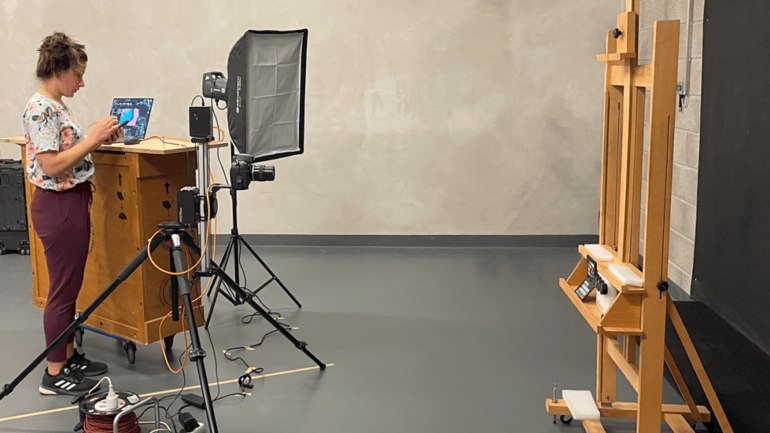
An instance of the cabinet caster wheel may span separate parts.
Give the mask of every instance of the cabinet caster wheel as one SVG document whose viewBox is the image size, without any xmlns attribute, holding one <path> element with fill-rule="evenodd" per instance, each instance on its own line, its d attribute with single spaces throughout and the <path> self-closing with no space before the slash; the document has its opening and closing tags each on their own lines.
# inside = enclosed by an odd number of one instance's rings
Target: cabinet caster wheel
<svg viewBox="0 0 770 433">
<path fill-rule="evenodd" d="M 75 342 L 78 347 L 82 347 L 83 339 L 84 332 L 82 328 L 77 328 L 74 333 L 74 338 Z"/>
<path fill-rule="evenodd" d="M 175 336 L 175 334 L 163 338 L 163 343 L 164 349 L 168 351 L 172 348 Z"/>
<path fill-rule="evenodd" d="M 127 343 L 123 343 L 123 348 L 126 353 L 128 362 L 133 365 L 135 362 L 136 347 L 135 343 L 131 342 L 125 342 Z"/>
<path fill-rule="evenodd" d="M 573 421 L 573 417 L 571 416 L 561 415 L 560 418 L 560 420 L 563 424 L 568 425 Z"/>
</svg>

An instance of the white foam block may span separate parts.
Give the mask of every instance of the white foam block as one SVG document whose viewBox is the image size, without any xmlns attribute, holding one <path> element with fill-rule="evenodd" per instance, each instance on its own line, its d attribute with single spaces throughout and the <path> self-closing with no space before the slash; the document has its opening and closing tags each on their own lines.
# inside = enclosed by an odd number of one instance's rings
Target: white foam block
<svg viewBox="0 0 770 433">
<path fill-rule="evenodd" d="M 610 270 L 624 285 L 637 286 L 641 287 L 643 284 L 643 280 L 636 274 L 630 269 L 625 266 L 620 266 L 612 264 L 608 266 Z"/>
<path fill-rule="evenodd" d="M 597 261 L 605 262 L 608 261 L 612 261 L 613 256 L 604 246 L 597 244 L 591 244 L 587 245 L 584 245 L 585 247 Z"/>
<path fill-rule="evenodd" d="M 562 395 L 573 418 L 577 420 L 600 420 L 600 413 L 597 407 L 591 391 L 585 390 L 563 390 Z"/>
</svg>

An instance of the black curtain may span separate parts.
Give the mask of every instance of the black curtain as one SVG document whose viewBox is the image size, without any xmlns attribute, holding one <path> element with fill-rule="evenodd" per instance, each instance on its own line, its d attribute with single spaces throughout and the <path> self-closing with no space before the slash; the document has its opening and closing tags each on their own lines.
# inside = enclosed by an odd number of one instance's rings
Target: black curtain
<svg viewBox="0 0 770 433">
<path fill-rule="evenodd" d="M 770 243 L 770 24 L 770 3 L 753 0 L 707 1 L 705 5 L 701 129 L 697 218 L 692 290 L 693 299 L 703 302 L 767 353 L 770 353 Z"/>
</svg>

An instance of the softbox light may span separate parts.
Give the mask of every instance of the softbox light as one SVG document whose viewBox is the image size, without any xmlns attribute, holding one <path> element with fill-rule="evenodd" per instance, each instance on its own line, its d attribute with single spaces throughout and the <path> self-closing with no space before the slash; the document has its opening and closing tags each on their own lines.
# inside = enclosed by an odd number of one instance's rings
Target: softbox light
<svg viewBox="0 0 770 433">
<path fill-rule="evenodd" d="M 308 35 L 307 29 L 287 31 L 261 31 L 249 30 L 235 43 L 229 55 L 227 81 L 228 122 L 231 139 L 238 151 L 255 157 L 255 161 L 264 161 L 304 153 L 304 123 L 307 39 Z"/>
</svg>

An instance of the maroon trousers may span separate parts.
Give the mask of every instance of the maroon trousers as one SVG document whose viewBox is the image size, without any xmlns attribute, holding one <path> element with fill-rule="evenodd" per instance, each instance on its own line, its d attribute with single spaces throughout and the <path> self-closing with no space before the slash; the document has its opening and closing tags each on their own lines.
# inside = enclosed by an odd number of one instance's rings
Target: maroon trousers
<svg viewBox="0 0 770 433">
<path fill-rule="evenodd" d="M 91 198 L 90 182 L 84 182 L 69 190 L 60 192 L 36 188 L 30 207 L 30 215 L 36 234 L 43 243 L 49 277 L 49 289 L 43 320 L 46 346 L 50 345 L 74 320 L 76 309 L 76 301 L 82 284 L 90 240 L 90 216 L 89 205 Z M 66 345 L 63 341 L 46 358 L 51 362 L 63 362 L 67 360 Z M 72 343 L 75 335 L 71 334 L 66 343 Z"/>
</svg>

